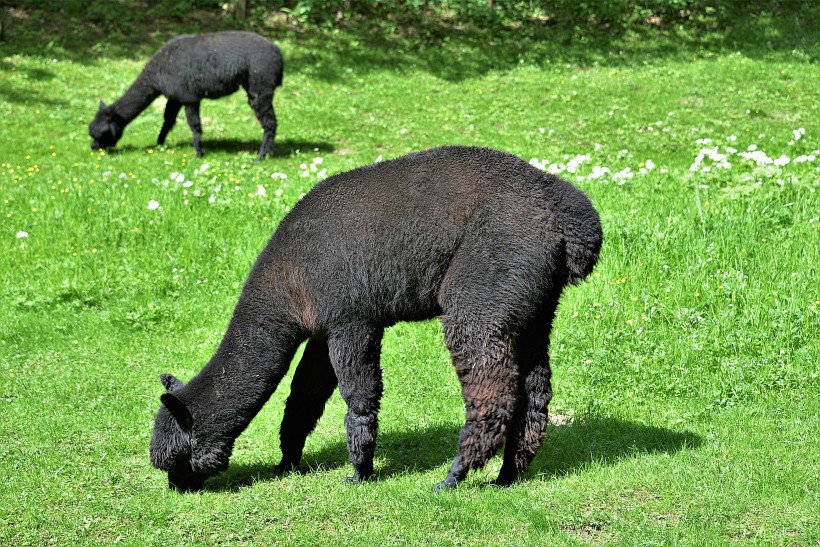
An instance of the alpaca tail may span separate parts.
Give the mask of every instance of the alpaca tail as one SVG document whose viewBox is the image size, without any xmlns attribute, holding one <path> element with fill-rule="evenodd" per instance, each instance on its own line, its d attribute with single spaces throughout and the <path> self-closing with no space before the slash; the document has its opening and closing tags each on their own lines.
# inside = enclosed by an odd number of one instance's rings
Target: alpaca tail
<svg viewBox="0 0 820 547">
<path fill-rule="evenodd" d="M 566 269 L 569 283 L 578 284 L 591 273 L 598 259 L 603 240 L 603 233 L 599 215 L 588 198 L 581 192 L 575 189 L 575 193 L 569 200 L 564 200 L 564 204 L 568 205 L 564 211 L 564 236 Z"/>
</svg>

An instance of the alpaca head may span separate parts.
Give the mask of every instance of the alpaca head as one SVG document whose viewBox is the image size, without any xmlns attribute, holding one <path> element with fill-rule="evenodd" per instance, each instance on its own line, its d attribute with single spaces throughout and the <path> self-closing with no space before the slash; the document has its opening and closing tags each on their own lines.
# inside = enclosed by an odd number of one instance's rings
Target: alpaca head
<svg viewBox="0 0 820 547">
<path fill-rule="evenodd" d="M 179 397 L 184 384 L 170 374 L 163 374 L 160 378 L 167 392 L 160 397 L 162 404 L 156 416 L 153 434 L 150 444 L 150 458 L 154 467 L 168 472 L 169 487 L 185 492 L 200 490 L 207 478 L 218 473 L 227 467 L 230 452 L 208 446 L 207 439 L 197 439 L 194 416 Z"/>
<path fill-rule="evenodd" d="M 99 109 L 93 120 L 89 125 L 89 134 L 92 139 L 91 148 L 93 150 L 110 148 L 114 146 L 122 136 L 123 132 L 124 122 L 113 110 L 112 106 L 106 106 L 101 100 Z"/>
</svg>

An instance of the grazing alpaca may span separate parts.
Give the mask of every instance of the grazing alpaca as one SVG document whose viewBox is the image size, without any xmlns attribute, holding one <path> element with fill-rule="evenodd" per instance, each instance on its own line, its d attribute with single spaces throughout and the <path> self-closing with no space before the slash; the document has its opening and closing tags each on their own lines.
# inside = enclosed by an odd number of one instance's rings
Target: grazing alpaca
<svg viewBox="0 0 820 547">
<path fill-rule="evenodd" d="M 167 98 L 163 125 L 158 137 L 158 144 L 164 144 L 167 135 L 173 127 L 180 109 L 184 106 L 187 120 L 193 134 L 193 143 L 198 157 L 203 155 L 201 144 L 202 129 L 199 114 L 200 103 L 203 98 L 214 99 L 232 94 L 241 86 L 246 90 L 249 102 L 264 130 L 263 139 L 259 152 L 259 159 L 273 151 L 277 123 L 272 103 L 275 88 L 282 84 L 283 64 L 279 48 L 261 36 L 250 32 L 230 31 L 195 35 L 180 36 L 169 41 L 150 59 L 136 80 L 121 98 L 108 107 L 101 101 L 96 115 L 88 127 L 92 140 L 91 149 L 114 147 L 121 137 L 125 126 L 140 114 L 160 94 Z"/>
<path fill-rule="evenodd" d="M 226 469 L 234 442 L 271 395 L 286 372 L 299 343 L 309 338 L 293 379 L 280 431 L 282 458 L 277 470 L 285 471 L 299 465 L 307 435 L 313 430 L 331 393 L 338 387 L 348 409 L 345 421 L 349 453 L 354 469 L 352 480 L 365 481 L 372 473 L 382 382 L 379 359 L 383 329 L 397 322 L 440 317 L 466 406 L 466 422 L 461 432 L 457 454 L 448 474 L 435 488 L 455 487 L 471 469 L 481 468 L 507 438 L 498 484 L 509 484 L 530 465 L 545 437 L 551 389 L 548 350 L 551 325 L 564 285 L 578 283 L 593 270 L 603 240 L 598 214 L 584 194 L 566 182 L 505 153 L 483 148 L 444 146 L 339 174 L 319 183 L 284 218 L 252 268 L 223 340 L 207 365 L 186 385 L 168 374 L 161 377 L 168 393 L 163 394 L 150 447 L 152 465 L 167 472 L 170 485 L 184 491 L 201 489 L 206 478 Z"/>
</svg>

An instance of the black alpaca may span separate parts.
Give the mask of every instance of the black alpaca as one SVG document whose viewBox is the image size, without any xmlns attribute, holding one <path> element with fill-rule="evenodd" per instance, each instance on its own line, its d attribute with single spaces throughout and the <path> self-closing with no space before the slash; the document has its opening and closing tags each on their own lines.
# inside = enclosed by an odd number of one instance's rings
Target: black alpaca
<svg viewBox="0 0 820 547">
<path fill-rule="evenodd" d="M 481 468 L 507 438 L 498 484 L 509 484 L 530 465 L 545 437 L 551 389 L 548 350 L 551 325 L 564 285 L 577 283 L 592 271 L 603 240 L 599 216 L 585 195 L 568 183 L 507 154 L 483 148 L 443 147 L 352 170 L 321 182 L 301 200 L 281 222 L 251 271 L 223 340 L 209 363 L 186 385 L 167 374 L 161 378 L 168 392 L 162 395 L 150 449 L 152 465 L 168 472 L 169 484 L 184 491 L 201 489 L 205 479 L 227 468 L 234 441 L 270 397 L 285 373 L 300 342 L 309 339 L 294 376 L 280 431 L 282 458 L 277 470 L 285 471 L 299 464 L 307 435 L 313 430 L 336 386 L 348 407 L 345 423 L 354 481 L 371 477 L 382 386 L 380 347 L 384 329 L 396 322 L 440 317 L 466 406 L 466 420 L 451 470 L 437 488 L 455 487 L 471 469 Z"/>
<path fill-rule="evenodd" d="M 264 38 L 252 32 L 229 31 L 196 35 L 180 36 L 169 41 L 150 59 L 136 80 L 121 98 L 108 107 L 101 101 L 96 116 L 89 125 L 89 133 L 92 138 L 91 149 L 114 147 L 121 137 L 125 126 L 140 114 L 160 94 L 167 98 L 163 125 L 158 137 L 158 144 L 164 144 L 166 137 L 173 127 L 180 109 L 184 106 L 187 120 L 193 134 L 193 143 L 198 157 L 203 155 L 201 144 L 202 129 L 199 113 L 200 102 L 203 98 L 214 99 L 229 95 L 243 87 L 247 93 L 249 103 L 264 130 L 259 160 L 273 151 L 277 122 L 272 103 L 275 88 L 282 84 L 283 62 L 279 48 Z"/>
</svg>

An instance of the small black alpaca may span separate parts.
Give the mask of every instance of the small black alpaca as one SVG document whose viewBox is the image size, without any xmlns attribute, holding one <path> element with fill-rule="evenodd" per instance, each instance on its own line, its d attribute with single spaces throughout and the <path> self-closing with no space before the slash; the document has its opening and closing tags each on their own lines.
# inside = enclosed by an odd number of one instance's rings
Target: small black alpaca
<svg viewBox="0 0 820 547">
<path fill-rule="evenodd" d="M 260 160 L 273 151 L 277 123 L 272 102 L 275 88 L 282 84 L 283 63 L 279 47 L 255 33 L 239 31 L 228 31 L 195 35 L 179 36 L 166 43 L 148 62 L 136 80 L 121 98 L 107 107 L 101 100 L 97 114 L 89 125 L 89 134 L 92 138 L 91 149 L 114 147 L 122 136 L 124 128 L 143 111 L 161 94 L 167 98 L 163 124 L 157 142 L 162 145 L 175 123 L 180 109 L 184 106 L 187 121 L 193 133 L 193 143 L 197 156 L 203 156 L 201 142 L 202 128 L 199 113 L 200 101 L 205 98 L 214 99 L 229 95 L 243 87 L 247 93 L 249 103 L 264 130 L 259 156 Z"/>
<path fill-rule="evenodd" d="M 382 384 L 380 349 L 384 329 L 396 322 L 440 318 L 466 406 L 466 422 L 461 431 L 457 453 L 446 478 L 435 488 L 454 488 L 471 469 L 482 468 L 507 438 L 498 483 L 506 486 L 530 466 L 546 435 L 548 405 L 552 396 L 548 350 L 551 326 L 563 288 L 588 276 L 597 261 L 603 238 L 598 214 L 586 196 L 570 184 L 511 155 L 482 147 L 441 147 L 341 173 L 318 184 L 284 218 L 252 268 L 226 332 L 213 358 L 187 385 L 170 375 L 160 376 L 165 388 L 149 449 L 153 466 L 168 472 L 169 485 L 183 491 L 199 490 L 207 478 L 227 468 L 234 442 L 276 389 L 301 341 L 309 339 L 295 372 L 280 431 L 282 458 L 276 469 L 282 473 L 299 465 L 305 443 L 336 386 L 347 405 L 346 423 L 348 452 L 355 471 L 350 480 L 363 481 L 372 475 Z"/>
</svg>

